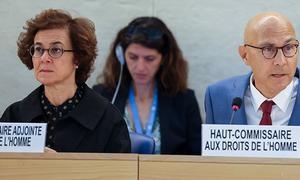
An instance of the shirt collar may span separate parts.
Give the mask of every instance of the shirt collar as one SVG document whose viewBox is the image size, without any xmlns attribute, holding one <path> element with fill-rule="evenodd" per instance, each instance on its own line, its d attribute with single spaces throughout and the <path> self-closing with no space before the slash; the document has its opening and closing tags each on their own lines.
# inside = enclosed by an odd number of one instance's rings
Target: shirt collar
<svg viewBox="0 0 300 180">
<path fill-rule="evenodd" d="M 48 120 L 53 118 L 54 117 L 57 119 L 59 119 L 69 114 L 74 109 L 75 109 L 82 98 L 82 97 L 84 93 L 84 84 L 78 86 L 74 95 L 72 98 L 68 99 L 63 103 L 61 105 L 55 106 L 52 104 L 51 103 L 45 95 L 45 91 L 44 90 L 41 94 L 41 104 L 43 108 L 44 114 L 47 116 Z"/>
<path fill-rule="evenodd" d="M 250 84 L 251 100 L 253 103 L 254 108 L 257 112 L 262 103 L 266 100 L 271 100 L 278 106 L 281 111 L 286 112 L 287 109 L 291 98 L 292 97 L 294 84 L 297 79 L 295 76 L 292 81 L 288 84 L 288 86 L 277 94 L 274 98 L 270 99 L 267 98 L 262 95 L 256 88 L 253 84 L 253 73 L 250 78 L 250 80 L 249 84 Z"/>
</svg>

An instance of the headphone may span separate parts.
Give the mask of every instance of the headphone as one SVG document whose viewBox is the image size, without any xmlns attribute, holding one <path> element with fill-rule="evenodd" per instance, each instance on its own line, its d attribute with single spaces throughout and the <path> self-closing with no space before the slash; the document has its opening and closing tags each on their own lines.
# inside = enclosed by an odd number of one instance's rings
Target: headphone
<svg viewBox="0 0 300 180">
<path fill-rule="evenodd" d="M 114 104 L 117 94 L 118 94 L 122 78 L 123 70 L 123 69 L 125 62 L 124 51 L 121 45 L 121 43 L 118 43 L 115 49 L 115 53 L 116 57 L 120 64 L 120 72 L 117 85 L 112 99 L 111 103 Z"/>
<path fill-rule="evenodd" d="M 117 58 L 117 59 L 120 63 L 122 67 L 125 63 L 124 53 L 123 48 L 121 45 L 121 43 L 118 43 L 115 49 L 115 54 Z"/>
</svg>

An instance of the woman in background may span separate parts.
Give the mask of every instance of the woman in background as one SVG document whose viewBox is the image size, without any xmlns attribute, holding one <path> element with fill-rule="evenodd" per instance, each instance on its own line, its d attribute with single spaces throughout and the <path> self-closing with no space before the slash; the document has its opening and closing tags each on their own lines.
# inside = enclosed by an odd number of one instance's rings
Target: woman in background
<svg viewBox="0 0 300 180">
<path fill-rule="evenodd" d="M 188 75 L 187 63 L 183 57 L 182 53 L 174 37 L 163 21 L 155 17 L 140 17 L 135 19 L 119 31 L 112 45 L 112 48 L 106 61 L 103 73 L 99 77 L 99 84 L 92 88 L 113 102 L 119 108 L 125 119 L 129 130 L 135 132 L 152 136 L 155 140 L 156 145 L 155 149 L 155 153 L 168 154 L 201 154 L 201 117 L 197 101 L 193 91 L 187 88 L 187 73 Z M 120 88 L 118 82 L 120 80 Z"/>
<path fill-rule="evenodd" d="M 65 11 L 50 9 L 42 12 L 32 19 L 28 20 L 25 27 L 25 31 L 20 34 L 18 41 L 18 55 L 21 61 L 26 65 L 28 69 L 34 69 L 35 78 L 42 84 L 24 99 L 9 106 L 6 110 L 1 118 L 1 122 L 40 122 L 47 123 L 46 148 L 48 152 L 52 150 L 59 152 L 130 152 L 130 141 L 126 124 L 118 111 L 104 98 L 100 96 L 88 87 L 85 82 L 89 76 L 97 54 L 97 42 L 95 32 L 95 28 L 93 22 L 85 18 L 72 18 L 70 14 Z"/>
</svg>

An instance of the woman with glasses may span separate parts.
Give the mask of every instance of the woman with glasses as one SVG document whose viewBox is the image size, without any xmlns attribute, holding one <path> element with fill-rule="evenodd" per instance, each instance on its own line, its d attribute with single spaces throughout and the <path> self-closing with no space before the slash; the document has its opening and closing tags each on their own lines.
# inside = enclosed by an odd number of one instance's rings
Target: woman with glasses
<svg viewBox="0 0 300 180">
<path fill-rule="evenodd" d="M 106 61 L 103 73 L 99 77 L 99 84 L 93 88 L 102 95 L 108 98 L 113 104 L 117 106 L 126 121 L 129 130 L 135 132 L 153 137 L 155 141 L 155 153 L 168 154 L 201 154 L 201 119 L 198 104 L 193 91 L 187 88 L 187 75 L 188 73 L 187 64 L 177 43 L 171 32 L 162 20 L 155 17 L 140 17 L 135 19 L 119 31 L 112 45 L 112 48 Z"/>
<path fill-rule="evenodd" d="M 46 149 L 61 152 L 130 152 L 130 141 L 126 125 L 118 110 L 111 105 L 106 99 L 100 96 L 88 87 L 85 83 L 90 74 L 94 62 L 97 55 L 97 42 L 95 32 L 95 28 L 93 22 L 85 18 L 72 18 L 68 12 L 60 10 L 49 9 L 43 11 L 32 19 L 28 20 L 25 27 L 25 31 L 20 34 L 17 44 L 18 46 L 18 56 L 28 69 L 33 69 L 35 77 L 42 85 L 36 89 L 21 101 L 15 103 L 8 107 L 1 118 L 1 121 L 8 122 L 39 122 L 47 123 L 46 145 Z"/>
<path fill-rule="evenodd" d="M 298 48 L 299 44 L 294 27 L 287 17 L 279 13 L 273 12 L 266 12 L 258 14 L 250 19 L 246 26 L 244 34 L 244 44 L 239 47 L 239 53 L 244 63 L 251 68 L 251 72 L 245 75 L 233 77 L 220 81 L 208 86 L 205 97 L 206 123 L 211 124 L 236 124 L 259 125 L 300 125 L 299 76 L 299 69 L 297 68 L 298 58 Z M 230 118 L 233 110 L 231 108 L 232 102 L 237 96 L 244 100 L 239 110 L 235 113 L 234 118 Z"/>
</svg>

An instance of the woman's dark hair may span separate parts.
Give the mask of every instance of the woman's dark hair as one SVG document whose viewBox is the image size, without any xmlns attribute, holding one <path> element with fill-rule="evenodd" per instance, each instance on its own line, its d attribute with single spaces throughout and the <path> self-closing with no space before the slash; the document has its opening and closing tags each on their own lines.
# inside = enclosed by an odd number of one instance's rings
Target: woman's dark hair
<svg viewBox="0 0 300 180">
<path fill-rule="evenodd" d="M 99 83 L 103 83 L 108 88 L 113 89 L 115 88 L 119 77 L 120 69 L 120 65 L 115 54 L 115 49 L 118 44 L 120 44 L 125 52 L 128 46 L 133 43 L 139 44 L 148 48 L 155 49 L 162 54 L 162 64 L 157 72 L 156 77 L 159 89 L 168 94 L 173 95 L 186 90 L 187 86 L 187 63 L 183 56 L 181 51 L 173 35 L 163 21 L 156 17 L 140 17 L 135 19 L 119 31 L 111 47 L 111 50 L 106 60 L 106 63 L 102 74 L 98 78 Z M 126 63 L 123 71 L 122 88 L 127 87 L 131 81 L 131 77 L 126 65 Z"/>
<path fill-rule="evenodd" d="M 30 46 L 34 44 L 34 39 L 37 32 L 42 30 L 57 29 L 62 29 L 66 28 L 68 30 L 71 41 L 72 47 L 74 51 L 74 60 L 78 67 L 76 71 L 75 79 L 77 84 L 84 83 L 90 75 L 93 69 L 93 65 L 97 54 L 97 41 L 95 33 L 95 28 L 94 23 L 90 20 L 86 18 L 74 18 L 67 12 L 62 10 L 56 9 L 50 9 L 42 11 L 42 12 L 26 22 L 26 25 L 22 28 L 26 31 L 20 33 L 17 43 L 18 47 L 18 55 L 20 59 L 30 70 L 33 69 L 32 57 L 29 52 Z"/>
</svg>

